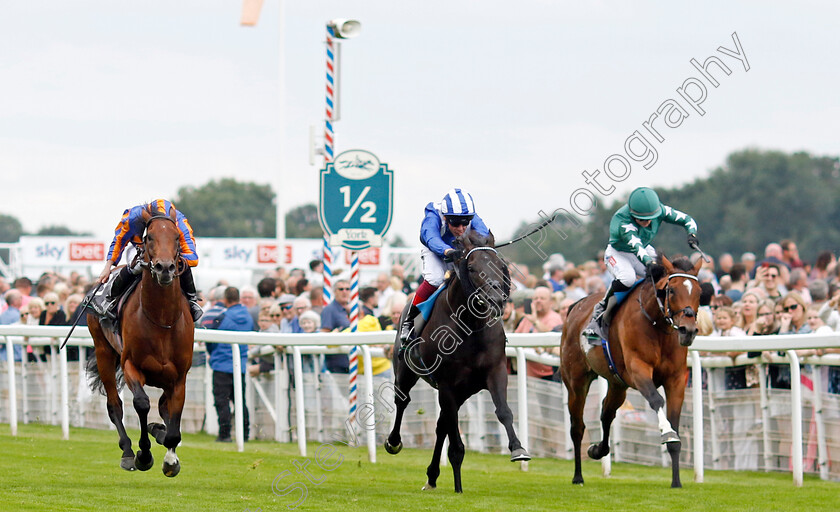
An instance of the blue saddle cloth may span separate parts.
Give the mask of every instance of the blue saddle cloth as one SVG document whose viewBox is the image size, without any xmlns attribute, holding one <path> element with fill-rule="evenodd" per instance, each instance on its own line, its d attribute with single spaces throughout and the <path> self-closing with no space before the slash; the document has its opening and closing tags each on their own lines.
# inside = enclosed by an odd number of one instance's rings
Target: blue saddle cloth
<svg viewBox="0 0 840 512">
<path fill-rule="evenodd" d="M 614 295 L 616 298 L 616 306 L 620 305 L 629 294 L 639 285 L 645 280 L 645 278 L 641 278 L 634 283 L 628 290 L 620 292 L 615 292 Z"/>
<path fill-rule="evenodd" d="M 424 320 L 428 321 L 432 311 L 435 301 L 442 291 L 446 288 L 447 284 L 444 283 L 425 301 L 417 305 L 417 307 L 420 311 L 424 319 Z"/>
</svg>

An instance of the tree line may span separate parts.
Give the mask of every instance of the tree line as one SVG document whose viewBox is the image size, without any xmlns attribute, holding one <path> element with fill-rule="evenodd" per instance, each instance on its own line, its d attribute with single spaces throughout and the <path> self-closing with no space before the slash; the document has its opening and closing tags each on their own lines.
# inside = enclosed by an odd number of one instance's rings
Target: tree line
<svg viewBox="0 0 840 512">
<path fill-rule="evenodd" d="M 728 252 L 737 258 L 744 252 L 755 252 L 761 260 L 766 244 L 790 238 L 797 244 L 803 260 L 812 262 L 821 250 L 839 251 L 840 243 L 840 158 L 825 156 L 813 156 L 802 151 L 791 154 L 778 151 L 746 149 L 729 154 L 724 164 L 713 170 L 705 177 L 675 188 L 654 187 L 662 202 L 690 215 L 697 221 L 702 250 L 713 256 Z M 565 219 L 554 220 L 568 236 L 564 241 L 554 230 L 549 229 L 541 250 L 548 254 L 556 252 L 577 263 L 596 258 L 598 252 L 606 247 L 610 220 L 615 211 L 628 201 L 626 195 L 608 204 L 600 201 L 589 216 L 579 219 L 580 226 Z M 667 254 L 689 253 L 684 230 L 677 226 L 663 225 L 655 242 L 657 249 Z M 502 250 L 507 258 L 530 266 L 543 264 L 543 258 L 526 243 L 519 243 Z M 516 236 L 526 233 L 535 221 L 522 222 Z"/>
</svg>

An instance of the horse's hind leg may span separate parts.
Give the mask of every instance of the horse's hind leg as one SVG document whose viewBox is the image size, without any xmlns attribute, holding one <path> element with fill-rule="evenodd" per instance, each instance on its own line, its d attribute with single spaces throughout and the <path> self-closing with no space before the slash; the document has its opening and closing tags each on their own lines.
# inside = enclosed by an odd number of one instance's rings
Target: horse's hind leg
<svg viewBox="0 0 840 512">
<path fill-rule="evenodd" d="M 436 427 L 436 439 L 432 459 L 427 469 L 427 482 L 423 489 L 435 489 L 440 472 L 440 466 L 443 444 L 447 436 L 450 436 L 449 460 L 452 464 L 455 481 L 455 492 L 461 492 L 460 466 L 463 459 L 463 447 L 458 430 L 457 415 L 458 406 L 450 390 L 440 389 L 439 394 L 439 401 L 441 410 Z M 452 435 L 453 427 L 458 440 L 456 440 Z M 460 458 L 458 454 L 458 447 L 460 443 Z"/>
<path fill-rule="evenodd" d="M 461 468 L 465 453 L 465 447 L 460 434 L 458 420 L 458 411 L 464 400 L 458 400 L 449 403 L 451 411 L 447 418 L 447 424 L 449 440 L 448 457 L 453 469 L 454 485 L 454 492 L 463 494 L 461 476 Z M 441 405 L 442 409 L 446 403 L 442 401 Z"/>
<path fill-rule="evenodd" d="M 590 446 L 587 452 L 590 458 L 598 460 L 609 454 L 610 450 L 609 441 L 610 428 L 616 414 L 617 409 L 624 403 L 626 396 L 626 388 L 610 384 L 606 395 L 602 403 L 601 418 L 602 434 L 602 438 L 601 442 Z"/>
<path fill-rule="evenodd" d="M 119 355 L 108 345 L 107 341 L 101 341 L 94 335 L 96 364 L 99 376 L 106 392 L 107 400 L 107 408 L 109 419 L 115 426 L 119 436 L 119 445 L 123 452 L 120 464 L 121 468 L 130 471 L 135 470 L 134 452 L 131 446 L 131 441 L 126 432 L 123 422 L 123 404 L 118 392 L 116 374 L 119 363 Z"/>
<path fill-rule="evenodd" d="M 394 393 L 394 397 L 396 408 L 396 414 L 392 430 L 386 440 L 384 445 L 387 452 L 391 454 L 396 454 L 400 452 L 402 448 L 400 432 L 401 424 L 404 412 L 411 399 L 409 393 L 418 380 L 418 375 L 413 372 L 397 354 L 398 347 L 395 347 L 394 362 L 395 380 Z"/>
<path fill-rule="evenodd" d="M 564 365 L 563 379 L 568 392 L 568 407 L 570 415 L 570 435 L 573 442 L 574 449 L 575 469 L 572 483 L 581 485 L 585 482 L 582 476 L 581 459 L 581 445 L 585 427 L 583 419 L 583 415 L 586 398 L 593 377 L 582 372 L 572 376 L 568 365 Z"/>
<path fill-rule="evenodd" d="M 502 424 L 506 430 L 509 441 L 509 449 L 511 452 L 511 462 L 520 461 L 527 461 L 531 458 L 527 451 L 523 448 L 515 432 L 513 424 L 513 415 L 507 402 L 507 376 L 504 358 L 502 364 L 488 375 L 487 384 L 487 388 L 491 395 L 495 408 L 495 412 L 498 419 Z"/>
<path fill-rule="evenodd" d="M 139 450 L 135 457 L 135 465 L 138 470 L 145 471 L 149 469 L 153 466 L 154 460 L 150 450 L 151 445 L 147 423 L 150 406 L 150 400 L 143 387 L 145 383 L 142 375 L 130 360 L 126 360 L 123 367 L 126 383 L 134 396 L 133 403 L 139 418 L 141 434 L 138 442 Z"/>
</svg>

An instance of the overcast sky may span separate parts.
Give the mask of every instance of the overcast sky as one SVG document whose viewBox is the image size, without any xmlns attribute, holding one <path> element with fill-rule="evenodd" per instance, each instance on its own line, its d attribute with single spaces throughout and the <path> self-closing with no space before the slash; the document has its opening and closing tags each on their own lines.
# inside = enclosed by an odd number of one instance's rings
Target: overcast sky
<svg viewBox="0 0 840 512">
<path fill-rule="evenodd" d="M 257 27 L 240 27 L 240 0 L 114 2 L 101 0 L 52 1 L 40 2 L 5 1 L 0 8 L 0 163 L 3 192 L 0 213 L 15 215 L 31 233 L 46 225 L 64 225 L 108 240 L 123 209 L 154 198 L 174 196 L 179 188 L 226 177 L 272 185 L 289 208 L 317 200 L 320 160 L 309 166 L 309 125 L 322 132 L 324 105 L 324 24 L 331 18 L 356 18 L 363 24 L 361 35 L 343 44 L 342 119 L 335 124 L 336 150 L 368 149 L 395 171 L 394 219 L 389 232 L 416 241 L 423 206 L 457 185 L 471 191 L 482 216 L 502 241 L 522 222 L 570 204 L 572 192 L 587 187 L 597 201 L 604 198 L 580 173 L 601 171 L 598 187 L 616 187 L 609 201 L 639 186 L 675 186 L 706 176 L 733 151 L 750 147 L 840 155 L 838 5 L 830 2 L 619 2 L 501 1 L 284 0 L 285 32 L 280 34 L 280 2 L 267 0 Z M 658 154 L 650 168 L 628 158 L 625 141 L 638 129 Z M 692 77 L 706 88 L 702 117 L 676 90 Z M 705 62 L 713 54 L 729 68 L 730 75 L 711 65 L 714 88 L 689 61 Z M 665 103 L 679 122 L 667 128 L 661 116 L 650 123 L 664 140 L 660 142 L 643 125 Z M 603 174 L 604 161 L 615 153 L 632 164 L 623 177 L 614 158 L 613 181 Z M 281 110 L 280 37 L 285 42 L 285 101 Z M 735 52 L 737 34 L 746 62 L 718 51 L 719 46 Z M 685 92 L 696 97 L 700 86 L 690 84 Z M 584 209 L 586 195 L 576 195 Z"/>
</svg>

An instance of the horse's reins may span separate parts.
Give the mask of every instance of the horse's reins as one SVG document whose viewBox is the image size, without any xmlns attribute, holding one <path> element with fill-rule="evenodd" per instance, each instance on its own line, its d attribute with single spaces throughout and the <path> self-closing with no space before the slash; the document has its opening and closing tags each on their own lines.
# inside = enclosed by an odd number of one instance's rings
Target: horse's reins
<svg viewBox="0 0 840 512">
<path fill-rule="evenodd" d="M 665 288 L 665 303 L 664 305 L 657 292 L 659 291 L 653 281 L 652 276 L 649 276 L 653 285 L 654 296 L 661 314 L 669 326 L 676 330 L 680 327 L 675 324 L 673 319 L 676 314 L 681 313 L 686 314 L 693 311 L 689 306 L 677 312 L 671 312 L 670 307 L 670 298 L 671 288 L 667 283 L 673 278 L 680 277 L 698 281 L 697 277 L 686 273 L 676 273 L 668 275 Z M 643 314 L 654 326 L 658 326 L 658 320 L 654 320 L 648 313 L 643 305 L 640 293 L 637 297 L 641 309 Z"/>
<path fill-rule="evenodd" d="M 495 248 L 487 246 L 482 246 L 480 247 L 475 247 L 469 251 L 467 253 L 462 259 L 466 262 L 473 252 L 485 250 L 490 251 L 499 256 Z M 469 275 L 461 276 L 457 264 L 455 267 L 455 274 L 462 283 L 462 287 L 464 287 L 463 280 L 470 280 Z M 444 299 L 448 307 L 451 311 L 455 311 L 452 307 L 449 297 L 449 293 L 444 294 Z M 472 331 L 474 332 L 480 332 L 487 328 L 489 324 L 485 323 L 482 327 Z M 475 289 L 474 285 L 470 285 Z"/>
</svg>

